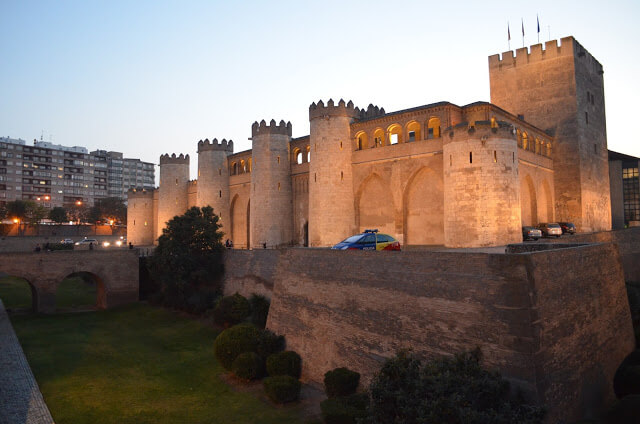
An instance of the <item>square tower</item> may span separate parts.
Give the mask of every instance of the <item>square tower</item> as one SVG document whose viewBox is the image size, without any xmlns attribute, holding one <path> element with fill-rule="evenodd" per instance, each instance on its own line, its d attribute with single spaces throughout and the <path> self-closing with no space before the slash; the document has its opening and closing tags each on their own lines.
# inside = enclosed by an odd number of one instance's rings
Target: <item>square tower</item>
<svg viewBox="0 0 640 424">
<path fill-rule="evenodd" d="M 572 37 L 564 37 L 559 44 L 556 40 L 545 43 L 545 49 L 539 44 L 516 50 L 515 57 L 512 51 L 489 57 L 490 90 L 492 103 L 544 130 L 555 138 L 552 150 L 552 157 L 554 161 L 555 199 L 555 221 L 573 221 L 580 231 L 598 231 L 611 229 L 610 199 L 603 77 L 602 65 Z"/>
</svg>

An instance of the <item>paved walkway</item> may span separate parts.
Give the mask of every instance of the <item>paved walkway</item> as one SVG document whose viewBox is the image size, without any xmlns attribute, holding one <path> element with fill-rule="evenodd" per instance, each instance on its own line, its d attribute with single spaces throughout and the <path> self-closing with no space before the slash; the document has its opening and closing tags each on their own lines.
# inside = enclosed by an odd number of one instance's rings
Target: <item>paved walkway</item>
<svg viewBox="0 0 640 424">
<path fill-rule="evenodd" d="M 3 304 L 0 299 L 0 424 L 53 424 L 53 419 L 44 401 L 41 393 L 11 324 Z"/>
</svg>

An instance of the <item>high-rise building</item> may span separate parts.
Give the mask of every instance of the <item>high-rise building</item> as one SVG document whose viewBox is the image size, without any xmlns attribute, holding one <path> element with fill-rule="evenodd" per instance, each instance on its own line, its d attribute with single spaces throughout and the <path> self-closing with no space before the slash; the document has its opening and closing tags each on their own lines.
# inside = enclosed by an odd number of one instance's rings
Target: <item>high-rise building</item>
<svg viewBox="0 0 640 424">
<path fill-rule="evenodd" d="M 97 198 L 118 197 L 126 200 L 126 193 L 129 188 L 154 188 L 154 164 L 142 162 L 138 159 L 122 159 L 122 153 L 99 150 L 89 153 L 85 147 L 77 146 L 70 147 L 43 141 L 34 140 L 33 145 L 26 144 L 25 140 L 6 137 L 0 137 L 0 204 L 15 200 L 33 200 L 48 208 L 59 206 L 68 207 L 81 205 L 92 206 Z M 123 186 L 123 171 L 125 163 L 132 163 L 135 171 L 132 178 Z"/>
</svg>

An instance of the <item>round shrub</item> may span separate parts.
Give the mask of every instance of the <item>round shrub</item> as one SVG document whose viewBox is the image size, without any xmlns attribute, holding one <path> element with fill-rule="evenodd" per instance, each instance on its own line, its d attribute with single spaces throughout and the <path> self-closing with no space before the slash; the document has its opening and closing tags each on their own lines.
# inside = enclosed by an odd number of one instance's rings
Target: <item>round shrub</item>
<svg viewBox="0 0 640 424">
<path fill-rule="evenodd" d="M 358 419 L 366 418 L 367 414 L 367 408 L 369 400 L 367 393 L 351 394 L 345 397 L 325 399 L 320 405 L 325 424 L 356 424 Z"/>
<path fill-rule="evenodd" d="M 286 375 L 282 375 L 280 376 L 274 376 L 265 378 L 263 382 L 265 392 L 272 401 L 278 403 L 286 403 L 298 400 L 301 388 L 301 383 L 293 377 Z"/>
<path fill-rule="evenodd" d="M 330 399 L 335 397 L 351 395 L 355 392 L 359 384 L 360 374 L 345 368 L 337 368 L 327 372 L 324 377 L 325 392 Z"/>
<path fill-rule="evenodd" d="M 247 352 L 256 352 L 261 331 L 251 324 L 246 323 L 234 326 L 225 330 L 218 336 L 214 342 L 214 353 L 217 359 L 226 370 L 231 370 L 234 360 L 241 354 Z"/>
<path fill-rule="evenodd" d="M 251 322 L 259 328 L 265 328 L 267 320 L 270 304 L 269 300 L 265 296 L 254 294 L 250 297 L 249 301 L 251 308 Z"/>
<path fill-rule="evenodd" d="M 267 372 L 269 376 L 287 375 L 297 379 L 300 378 L 301 372 L 301 358 L 295 351 L 285 351 L 272 354 L 268 357 L 266 362 Z"/>
<path fill-rule="evenodd" d="M 257 352 L 265 361 L 271 354 L 283 351 L 285 347 L 285 340 L 284 336 L 278 335 L 269 330 L 262 330 L 257 348 Z"/>
<path fill-rule="evenodd" d="M 218 300 L 213 313 L 215 322 L 221 325 L 227 326 L 239 323 L 245 320 L 250 314 L 250 306 L 248 300 L 243 296 L 237 293 L 231 296 L 225 296 Z"/>
<path fill-rule="evenodd" d="M 234 374 L 240 378 L 247 380 L 253 380 L 262 377 L 264 369 L 263 364 L 263 360 L 255 352 L 244 352 L 237 356 L 232 365 L 232 370 Z"/>
</svg>

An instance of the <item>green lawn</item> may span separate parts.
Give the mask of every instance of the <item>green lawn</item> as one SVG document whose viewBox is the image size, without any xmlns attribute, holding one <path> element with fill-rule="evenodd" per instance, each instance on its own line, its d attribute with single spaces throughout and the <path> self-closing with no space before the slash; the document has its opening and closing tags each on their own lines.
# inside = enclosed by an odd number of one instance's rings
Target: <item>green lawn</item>
<svg viewBox="0 0 640 424">
<path fill-rule="evenodd" d="M 6 276 L 0 279 L 0 298 L 3 302 L 5 308 L 14 310 L 18 309 L 23 310 L 28 310 L 32 309 L 31 290 L 29 284 L 23 279 L 16 277 Z"/>
<path fill-rule="evenodd" d="M 61 282 L 56 292 L 56 308 L 60 310 L 81 309 L 85 309 L 95 307 L 97 300 L 97 286 L 95 282 L 90 279 L 84 280 L 81 274 L 74 274 Z M 9 276 L 0 279 L 0 297 L 7 309 L 16 310 L 31 310 L 32 306 L 31 299 L 31 290 L 29 285 L 26 280 L 17 277 Z"/>
<path fill-rule="evenodd" d="M 302 423 L 303 409 L 298 405 L 275 407 L 259 396 L 234 390 L 219 378 L 224 369 L 215 361 L 212 345 L 218 332 L 194 319 L 182 317 L 164 309 L 140 304 L 114 310 L 50 315 L 12 315 L 12 322 L 56 424 L 98 423 Z"/>
</svg>

